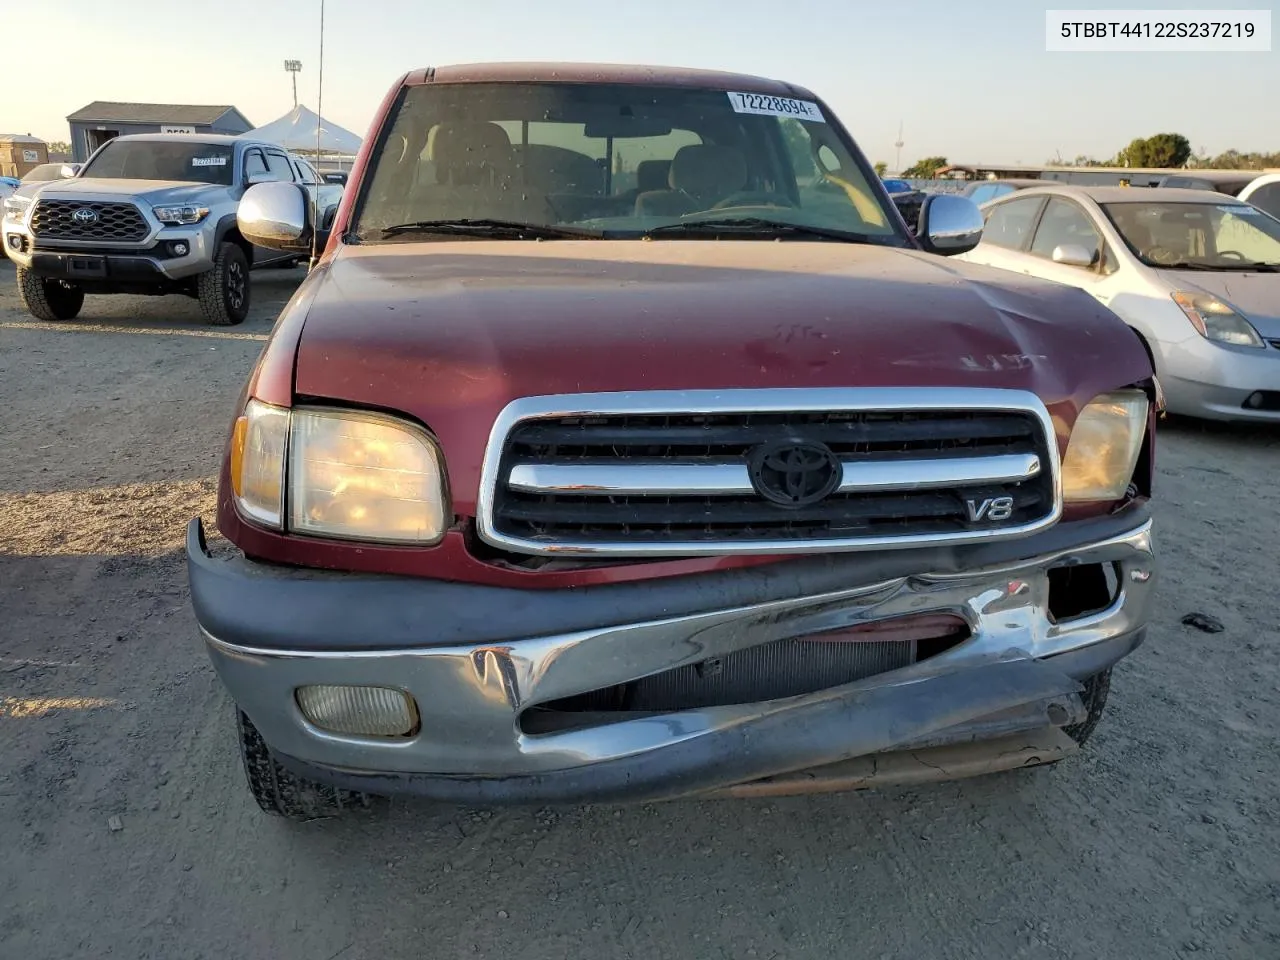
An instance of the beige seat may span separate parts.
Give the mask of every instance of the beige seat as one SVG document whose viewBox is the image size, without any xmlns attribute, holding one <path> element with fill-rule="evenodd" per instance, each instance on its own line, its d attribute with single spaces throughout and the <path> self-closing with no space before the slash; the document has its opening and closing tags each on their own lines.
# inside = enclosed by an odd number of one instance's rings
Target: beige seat
<svg viewBox="0 0 1280 960">
<path fill-rule="evenodd" d="M 743 154 L 731 147 L 701 144 L 682 147 L 673 158 L 668 176 L 669 190 L 643 192 L 636 198 L 636 216 L 677 217 L 711 208 L 717 203 L 742 190 L 747 182 L 747 167 Z"/>
<path fill-rule="evenodd" d="M 508 136 L 500 126 L 487 122 L 444 122 L 434 131 L 429 150 L 429 158 L 436 182 L 418 186 L 414 192 L 412 218 L 421 220 L 498 218 L 545 224 L 553 219 L 544 196 L 528 192 L 520 182 L 518 165 Z"/>
</svg>

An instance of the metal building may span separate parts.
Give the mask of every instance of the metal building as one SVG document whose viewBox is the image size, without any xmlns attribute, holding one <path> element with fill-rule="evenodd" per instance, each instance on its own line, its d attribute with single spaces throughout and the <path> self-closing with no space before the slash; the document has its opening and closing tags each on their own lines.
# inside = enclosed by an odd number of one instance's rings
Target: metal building
<svg viewBox="0 0 1280 960">
<path fill-rule="evenodd" d="M 117 136 L 139 133 L 210 133 L 238 135 L 251 130 L 253 126 L 235 106 L 128 103 L 96 101 L 68 115 L 73 161 L 82 162 L 101 145 Z"/>
</svg>

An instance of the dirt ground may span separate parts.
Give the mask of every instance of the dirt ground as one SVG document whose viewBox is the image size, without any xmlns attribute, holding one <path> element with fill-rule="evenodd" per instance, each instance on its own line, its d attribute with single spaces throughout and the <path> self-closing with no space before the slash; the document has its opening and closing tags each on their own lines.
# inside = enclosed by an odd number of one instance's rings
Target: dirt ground
<svg viewBox="0 0 1280 960">
<path fill-rule="evenodd" d="M 211 519 L 216 459 L 239 387 L 301 271 L 256 274 L 254 316 L 240 328 L 206 328 L 193 301 L 124 297 L 91 299 L 79 323 L 34 323 L 19 310 L 11 264 L 0 262 L 0 900 L 0 959 L 89 958 L 391 960 L 402 958 L 931 958 L 1280 957 L 1280 668 L 1274 585 L 1280 580 L 1280 431 L 1175 423 L 1162 428 L 1157 512 L 1164 571 L 1158 617 L 1147 645 L 1117 669 L 1108 716 L 1083 755 L 1055 767 L 917 789 L 830 797 L 487 813 L 396 801 L 385 818 L 292 825 L 261 815 L 246 792 L 232 738 L 232 711 L 197 639 L 180 551 L 185 521 L 198 512 Z M 1178 622 L 1191 610 L 1219 617 L 1226 631 L 1206 634 Z"/>
</svg>

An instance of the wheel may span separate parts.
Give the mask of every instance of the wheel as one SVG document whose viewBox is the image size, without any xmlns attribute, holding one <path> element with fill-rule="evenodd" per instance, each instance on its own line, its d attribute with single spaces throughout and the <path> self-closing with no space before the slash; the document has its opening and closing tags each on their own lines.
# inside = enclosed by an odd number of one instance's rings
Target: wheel
<svg viewBox="0 0 1280 960">
<path fill-rule="evenodd" d="M 83 307 L 84 296 L 83 289 L 59 280 L 40 277 L 20 267 L 17 271 L 17 284 L 21 301 L 29 313 L 38 319 L 46 321 L 67 321 L 75 318 Z"/>
<path fill-rule="evenodd" d="M 274 757 L 259 733 L 245 714 L 237 708 L 236 712 L 240 751 L 250 791 L 261 809 L 270 814 L 301 822 L 338 816 L 350 809 L 369 808 L 373 802 L 371 796 L 311 781 L 297 775 L 280 764 Z"/>
<path fill-rule="evenodd" d="M 212 269 L 197 277 L 197 292 L 200 305 L 207 322 L 214 325 L 236 325 L 242 323 L 247 317 L 250 302 L 249 263 L 243 250 L 235 243 L 223 242 L 219 247 Z"/>
<path fill-rule="evenodd" d="M 1071 737 L 1079 745 L 1083 746 L 1093 733 L 1101 719 L 1108 697 L 1112 672 L 1110 668 L 1086 678 L 1083 682 L 1084 689 L 1080 696 L 1088 712 L 1086 718 L 1079 724 L 1062 728 L 1064 733 Z"/>
</svg>

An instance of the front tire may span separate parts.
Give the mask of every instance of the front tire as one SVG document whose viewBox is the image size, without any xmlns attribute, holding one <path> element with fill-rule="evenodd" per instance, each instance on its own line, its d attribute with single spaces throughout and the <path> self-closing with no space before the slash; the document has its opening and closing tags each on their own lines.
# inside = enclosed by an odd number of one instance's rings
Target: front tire
<svg viewBox="0 0 1280 960">
<path fill-rule="evenodd" d="M 1101 719 L 1107 702 L 1112 674 L 1112 667 L 1086 678 L 1083 682 L 1084 689 L 1080 696 L 1087 710 L 1087 716 L 1081 723 L 1063 728 L 1063 732 L 1075 740 L 1078 745 L 1083 746 L 1093 733 Z"/>
<path fill-rule="evenodd" d="M 73 320 L 79 313 L 84 303 L 84 293 L 81 288 L 59 280 L 40 277 L 25 269 L 19 268 L 17 272 L 17 284 L 21 301 L 28 312 L 34 317 L 44 321 L 57 322 Z"/>
<path fill-rule="evenodd" d="M 212 269 L 198 276 L 197 281 L 198 300 L 205 318 L 210 324 L 223 326 L 240 324 L 247 318 L 250 302 L 249 262 L 243 250 L 235 243 L 223 242 L 219 247 Z"/>
<path fill-rule="evenodd" d="M 236 710 L 239 745 L 249 789 L 261 809 L 269 814 L 300 822 L 336 817 L 351 809 L 371 807 L 372 799 L 369 795 L 346 790 L 308 780 L 292 772 L 279 763 L 247 716 L 240 709 Z"/>
</svg>

